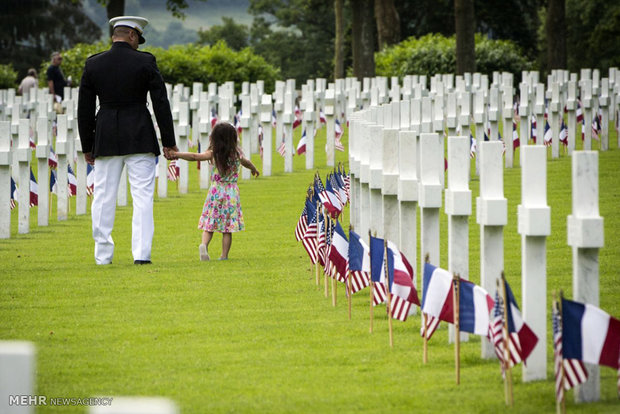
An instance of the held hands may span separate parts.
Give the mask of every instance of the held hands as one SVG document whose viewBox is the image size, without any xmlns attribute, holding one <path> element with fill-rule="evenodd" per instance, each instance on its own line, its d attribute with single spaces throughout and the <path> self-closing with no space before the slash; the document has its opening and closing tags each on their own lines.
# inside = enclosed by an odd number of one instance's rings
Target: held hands
<svg viewBox="0 0 620 414">
<path fill-rule="evenodd" d="M 175 160 L 179 157 L 175 154 L 179 151 L 177 146 L 176 145 L 172 147 L 165 147 L 163 148 L 164 156 L 167 160 Z"/>
<path fill-rule="evenodd" d="M 93 157 L 92 152 L 88 152 L 83 154 L 86 162 L 92 166 L 94 166 L 95 160 Z"/>
</svg>

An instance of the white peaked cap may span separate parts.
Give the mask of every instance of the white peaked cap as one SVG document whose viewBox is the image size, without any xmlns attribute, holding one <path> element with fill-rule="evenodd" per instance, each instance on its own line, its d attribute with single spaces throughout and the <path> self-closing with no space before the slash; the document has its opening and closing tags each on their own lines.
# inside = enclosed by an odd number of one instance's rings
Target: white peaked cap
<svg viewBox="0 0 620 414">
<path fill-rule="evenodd" d="M 110 19 L 109 24 L 115 28 L 119 26 L 124 26 L 129 27 L 136 30 L 139 34 L 140 41 L 138 42 L 141 44 L 145 42 L 143 35 L 144 31 L 144 27 L 148 24 L 148 20 L 146 18 L 135 16 L 118 16 Z"/>
</svg>

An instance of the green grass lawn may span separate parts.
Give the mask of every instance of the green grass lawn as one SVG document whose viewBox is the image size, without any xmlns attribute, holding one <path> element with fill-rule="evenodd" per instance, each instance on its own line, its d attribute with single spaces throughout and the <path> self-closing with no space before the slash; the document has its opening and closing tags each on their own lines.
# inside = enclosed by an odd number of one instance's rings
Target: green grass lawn
<svg viewBox="0 0 620 414">
<path fill-rule="evenodd" d="M 90 217 L 70 215 L 69 221 L 56 222 L 55 211 L 49 227 L 38 228 L 33 210 L 30 234 L 17 235 L 17 213 L 13 213 L 13 238 L 0 241 L 0 339 L 32 340 L 37 348 L 36 393 L 50 397 L 118 396 L 122 395 L 163 396 L 176 400 L 183 413 L 222 412 L 483 412 L 551 412 L 555 410 L 550 322 L 548 336 L 548 380 L 522 384 L 520 367 L 513 370 L 515 407 L 509 410 L 504 405 L 504 390 L 498 362 L 480 359 L 480 337 L 461 344 L 461 386 L 454 385 L 454 348 L 447 343 L 447 329 L 443 325 L 429 344 L 429 364 L 423 365 L 419 315 L 404 323 L 394 320 L 394 348 L 388 346 L 388 327 L 383 305 L 375 310 L 374 333 L 369 334 L 368 290 L 354 295 L 352 320 L 348 320 L 344 290 L 341 286 L 336 308 L 317 286 L 304 248 L 294 240 L 294 230 L 313 171 L 304 170 L 305 157 L 294 157 L 295 173 L 283 174 L 283 159 L 274 152 L 273 176 L 239 182 L 247 231 L 235 234 L 229 261 L 198 261 L 199 232 L 196 228 L 206 192 L 198 189 L 196 165 L 190 164 L 190 193 L 181 196 L 170 186 L 168 199 L 155 199 L 156 226 L 152 266 L 134 266 L 130 250 L 131 207 L 118 208 L 113 236 L 116 246 L 113 265 L 98 267 L 94 264 Z M 620 250 L 620 154 L 613 131 L 611 150 L 599 155 L 600 212 L 605 221 L 605 247 L 600 252 L 600 306 L 620 318 L 620 287 L 618 273 Z M 552 233 L 547 242 L 548 297 L 561 287 L 570 298 L 572 289 L 572 252 L 566 241 L 566 217 L 571 211 L 571 159 L 566 157 L 548 162 L 548 198 L 552 216 Z M 505 170 L 504 181 L 509 213 L 504 235 L 506 276 L 520 302 L 521 296 L 521 243 L 516 214 L 521 195 L 520 168 Z M 601 366 L 601 403 L 575 405 L 570 391 L 567 400 L 568 412 L 618 412 L 620 404 L 616 396 L 616 371 Z M 475 208 L 470 220 L 470 278 L 479 283 L 479 228 L 475 221 Z M 447 267 L 447 219 L 442 213 L 441 266 Z M 323 128 L 316 143 L 317 165 L 325 165 Z M 84 407 L 46 407 L 36 412 L 85 412 Z M 210 257 L 219 257 L 221 236 L 214 236 Z M 478 195 L 478 178 L 471 177 L 472 200 Z M 346 153 L 337 153 L 337 161 L 347 162 Z M 329 168 L 319 168 L 323 179 Z"/>
</svg>

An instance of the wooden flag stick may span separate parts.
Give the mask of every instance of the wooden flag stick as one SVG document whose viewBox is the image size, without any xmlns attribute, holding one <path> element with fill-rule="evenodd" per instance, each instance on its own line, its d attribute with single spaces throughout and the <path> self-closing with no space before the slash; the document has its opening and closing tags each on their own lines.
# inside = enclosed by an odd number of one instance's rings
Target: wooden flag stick
<svg viewBox="0 0 620 414">
<path fill-rule="evenodd" d="M 510 363 L 509 337 L 508 320 L 508 307 L 506 291 L 505 286 L 505 279 L 503 271 L 501 274 L 501 281 L 502 285 L 501 287 L 503 300 L 504 314 L 504 324 L 503 328 L 504 334 L 504 357 L 506 385 L 506 404 L 511 407 L 513 406 L 513 401 L 512 378 Z"/>
<path fill-rule="evenodd" d="M 316 246 L 315 244 L 316 252 L 317 256 L 315 264 L 316 280 L 316 286 L 318 287 L 320 282 L 319 279 L 319 267 L 318 254 L 319 232 L 319 225 L 318 227 L 319 222 L 318 217 L 320 205 L 320 203 L 317 199 L 316 208 L 316 223 L 315 238 Z"/>
<path fill-rule="evenodd" d="M 351 273 L 347 265 L 347 274 L 346 279 L 348 294 L 348 312 L 349 320 L 351 320 L 351 316 L 352 296 Z M 349 239 L 352 230 L 352 226 L 349 226 Z"/>
<path fill-rule="evenodd" d="M 456 384 L 459 385 L 460 383 L 460 316 L 459 312 L 460 298 L 459 300 L 460 292 L 460 279 L 458 275 L 454 273 L 453 278 L 453 313 L 455 332 L 455 362 Z"/>
<path fill-rule="evenodd" d="M 327 273 L 328 265 L 326 258 L 324 256 L 324 292 L 325 298 L 329 298 L 329 290 L 328 277 Z M 327 219 L 328 221 L 328 215 L 326 211 L 323 212 L 324 215 L 325 231 L 325 251 L 327 251 L 327 242 L 328 224 Z"/>
<path fill-rule="evenodd" d="M 370 279 L 370 325 L 369 332 L 372 333 L 373 331 L 374 307 L 373 308 L 374 295 L 374 283 L 372 280 L 372 273 Z M 371 250 L 370 255 L 372 259 L 372 253 L 371 232 L 369 229 L 369 245 Z"/>
<path fill-rule="evenodd" d="M 387 256 L 388 252 L 387 251 L 387 241 L 388 240 L 384 239 L 384 259 L 383 259 L 385 275 L 385 282 L 387 295 L 386 304 L 386 308 L 388 316 L 389 334 L 389 341 L 390 347 L 393 347 L 393 331 L 392 326 L 391 303 L 391 298 L 390 285 L 388 265 Z"/>
</svg>

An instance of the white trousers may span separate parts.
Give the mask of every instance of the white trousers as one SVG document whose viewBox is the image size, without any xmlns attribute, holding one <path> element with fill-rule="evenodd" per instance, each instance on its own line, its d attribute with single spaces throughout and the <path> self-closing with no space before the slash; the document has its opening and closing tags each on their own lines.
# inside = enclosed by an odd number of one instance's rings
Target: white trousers
<svg viewBox="0 0 620 414">
<path fill-rule="evenodd" d="M 92 230 L 95 243 L 95 260 L 97 264 L 108 264 L 112 262 L 114 250 L 114 243 L 111 235 L 114 223 L 118 189 L 123 166 L 126 164 L 133 203 L 132 234 L 132 252 L 134 260 L 150 260 L 153 235 L 154 231 L 153 208 L 153 199 L 155 183 L 156 157 L 152 154 L 132 154 L 123 156 L 99 157 L 95 159 L 94 198 L 91 208 L 92 216 Z"/>
</svg>

